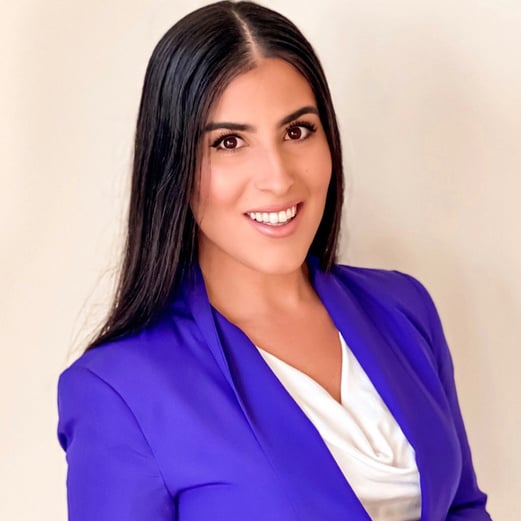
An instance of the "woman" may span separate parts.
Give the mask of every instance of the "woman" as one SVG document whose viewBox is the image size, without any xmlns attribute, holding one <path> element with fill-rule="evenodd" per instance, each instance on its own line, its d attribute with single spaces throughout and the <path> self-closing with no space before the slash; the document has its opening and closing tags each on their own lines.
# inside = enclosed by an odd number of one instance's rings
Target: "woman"
<svg viewBox="0 0 521 521">
<path fill-rule="evenodd" d="M 67 453 L 70 520 L 288 521 L 347 520 L 490 520 L 485 510 L 486 496 L 478 489 L 455 391 L 451 361 L 437 313 L 427 292 L 415 279 L 397 272 L 335 265 L 343 189 L 341 152 L 338 129 L 327 83 L 313 49 L 292 23 L 275 12 L 249 2 L 218 2 L 189 14 L 168 31 L 154 50 L 146 74 L 137 125 L 127 242 L 117 297 L 105 326 L 84 355 L 62 374 L 59 385 L 59 441 Z"/>
</svg>

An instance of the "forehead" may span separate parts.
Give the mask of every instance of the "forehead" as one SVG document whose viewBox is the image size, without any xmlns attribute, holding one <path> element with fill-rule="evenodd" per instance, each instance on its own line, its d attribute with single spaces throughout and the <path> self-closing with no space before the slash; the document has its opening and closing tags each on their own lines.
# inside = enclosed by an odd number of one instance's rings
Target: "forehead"
<svg viewBox="0 0 521 521">
<path fill-rule="evenodd" d="M 304 106 L 316 106 L 315 98 L 311 87 L 306 79 L 294 66 L 283 60 L 276 58 L 268 58 L 260 61 L 256 67 L 235 77 L 224 90 L 221 96 L 216 102 L 210 113 L 210 120 L 215 121 L 224 119 L 228 121 L 249 122 L 253 119 L 279 119 L 287 114 Z"/>
</svg>

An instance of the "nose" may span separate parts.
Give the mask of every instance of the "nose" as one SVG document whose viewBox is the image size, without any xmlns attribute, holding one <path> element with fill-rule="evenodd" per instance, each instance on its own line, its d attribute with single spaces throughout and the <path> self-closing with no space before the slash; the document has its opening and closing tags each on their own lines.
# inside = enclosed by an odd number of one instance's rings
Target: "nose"
<svg viewBox="0 0 521 521">
<path fill-rule="evenodd" d="M 274 147 L 264 148 L 257 159 L 258 162 L 256 167 L 257 173 L 255 180 L 255 184 L 258 189 L 264 191 L 269 191 L 276 195 L 285 195 L 294 183 L 294 166 L 289 158 L 277 147 L 273 146 Z"/>
</svg>

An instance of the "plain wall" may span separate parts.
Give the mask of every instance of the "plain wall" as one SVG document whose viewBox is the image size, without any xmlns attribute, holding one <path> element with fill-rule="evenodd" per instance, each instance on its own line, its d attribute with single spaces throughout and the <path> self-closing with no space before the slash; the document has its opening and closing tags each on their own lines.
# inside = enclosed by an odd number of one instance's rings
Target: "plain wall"
<svg viewBox="0 0 521 521">
<path fill-rule="evenodd" d="M 344 140 L 347 189 L 341 258 L 351 264 L 398 269 L 414 274 L 427 286 L 437 304 L 454 357 L 459 395 L 481 487 L 489 494 L 489 509 L 495 520 L 517 521 L 521 516 L 519 503 L 521 456 L 515 449 L 520 428 L 521 239 L 521 5 L 518 0 L 423 0 L 271 1 L 264 2 L 292 18 L 314 44 L 329 77 Z M 0 520 L 66 520 L 65 460 L 56 438 L 56 382 L 59 372 L 75 358 L 108 306 L 122 235 L 132 137 L 144 72 L 150 53 L 161 36 L 179 17 L 203 3 L 194 1 L 122 0 L 82 2 L 19 0 L 0 5 L 0 224 L 0 343 L 1 349 Z"/>
</svg>

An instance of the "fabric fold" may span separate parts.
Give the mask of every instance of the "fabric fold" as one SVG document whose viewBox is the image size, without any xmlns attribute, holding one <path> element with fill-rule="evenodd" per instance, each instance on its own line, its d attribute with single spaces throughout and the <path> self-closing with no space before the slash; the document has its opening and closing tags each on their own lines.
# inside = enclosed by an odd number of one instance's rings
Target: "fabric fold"
<svg viewBox="0 0 521 521">
<path fill-rule="evenodd" d="M 334 399 L 321 385 L 308 375 L 272 354 L 256 346 L 261 355 L 288 392 L 317 429 L 344 475 L 373 521 L 384 520 L 388 521 L 419 520 L 421 511 L 420 483 L 414 450 L 368 377 L 350 350 L 340 332 L 339 336 L 342 352 L 341 391 L 341 403 Z"/>
</svg>

